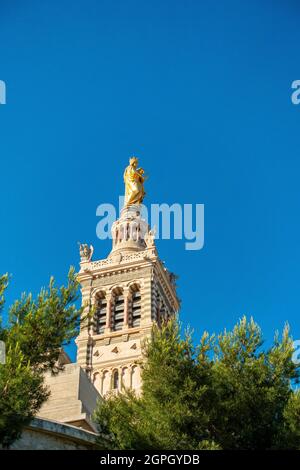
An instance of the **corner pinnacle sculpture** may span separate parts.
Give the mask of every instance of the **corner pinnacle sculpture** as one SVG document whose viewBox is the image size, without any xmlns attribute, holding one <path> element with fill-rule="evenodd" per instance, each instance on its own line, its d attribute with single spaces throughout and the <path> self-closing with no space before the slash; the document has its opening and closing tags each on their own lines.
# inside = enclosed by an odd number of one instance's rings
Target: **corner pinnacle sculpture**
<svg viewBox="0 0 300 470">
<path fill-rule="evenodd" d="M 125 192 L 125 207 L 142 203 L 145 196 L 144 183 L 145 179 L 144 174 L 144 170 L 141 168 L 137 168 L 138 164 L 138 159 L 135 157 L 130 157 L 129 164 L 125 170 L 124 174 Z"/>
</svg>

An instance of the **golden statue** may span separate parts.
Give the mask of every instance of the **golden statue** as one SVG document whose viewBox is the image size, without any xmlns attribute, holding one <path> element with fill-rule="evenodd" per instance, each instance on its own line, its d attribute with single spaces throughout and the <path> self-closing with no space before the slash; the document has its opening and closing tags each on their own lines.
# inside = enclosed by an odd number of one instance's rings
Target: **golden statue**
<svg viewBox="0 0 300 470">
<path fill-rule="evenodd" d="M 124 174 L 125 190 L 125 207 L 137 204 L 141 204 L 145 196 L 144 185 L 145 178 L 144 174 L 144 170 L 141 168 L 137 169 L 138 163 L 138 159 L 135 157 L 130 157 L 129 164 L 125 170 Z"/>
</svg>

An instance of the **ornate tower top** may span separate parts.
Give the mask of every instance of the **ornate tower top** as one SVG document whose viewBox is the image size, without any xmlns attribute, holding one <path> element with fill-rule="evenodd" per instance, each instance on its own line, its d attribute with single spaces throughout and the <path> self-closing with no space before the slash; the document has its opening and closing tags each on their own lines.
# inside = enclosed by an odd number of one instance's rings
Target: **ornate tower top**
<svg viewBox="0 0 300 470">
<path fill-rule="evenodd" d="M 153 323 L 161 325 L 176 314 L 180 304 L 176 291 L 175 277 L 159 258 L 155 244 L 155 234 L 141 214 L 143 200 L 145 195 L 144 186 L 144 171 L 138 167 L 137 157 L 132 157 L 124 173 L 125 191 L 125 204 L 118 219 L 112 224 L 113 248 L 107 259 L 92 261 L 93 249 L 86 244 L 80 246 L 81 263 L 78 278 L 81 284 L 83 316 L 89 311 L 89 306 L 94 306 L 94 318 L 88 317 L 82 322 L 79 335 L 76 340 L 78 347 L 77 361 L 86 371 L 102 396 L 112 392 L 117 393 L 129 388 L 139 391 L 141 386 L 141 364 L 143 360 L 142 345 L 145 339 L 150 339 Z"/>
</svg>

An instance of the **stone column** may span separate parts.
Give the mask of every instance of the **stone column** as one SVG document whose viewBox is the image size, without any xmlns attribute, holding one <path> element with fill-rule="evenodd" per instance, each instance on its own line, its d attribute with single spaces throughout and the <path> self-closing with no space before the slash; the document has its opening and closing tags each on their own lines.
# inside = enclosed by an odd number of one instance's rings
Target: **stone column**
<svg viewBox="0 0 300 470">
<path fill-rule="evenodd" d="M 82 314 L 82 318 L 83 320 L 80 327 L 80 335 L 83 336 L 88 336 L 89 333 L 90 321 L 89 317 L 87 316 L 92 305 L 90 304 L 91 300 L 90 294 L 91 290 L 90 285 L 88 288 L 82 289 L 82 305 L 83 309 Z"/>
<path fill-rule="evenodd" d="M 119 376 L 118 379 L 118 392 L 122 392 L 122 366 L 119 366 L 118 371 Z"/>
<path fill-rule="evenodd" d="M 145 279 L 140 288 L 141 298 L 141 321 L 140 323 L 142 328 L 145 325 L 149 325 L 152 321 L 152 315 L 151 311 L 152 307 L 152 283 L 151 279 Z"/>
<path fill-rule="evenodd" d="M 132 391 L 132 365 L 130 365 L 129 368 L 129 380 L 130 388 Z"/>
<path fill-rule="evenodd" d="M 103 396 L 103 381 L 104 375 L 102 370 L 101 372 L 100 370 L 99 375 L 100 381 L 99 379 L 100 385 L 100 390 L 98 390 L 101 396 Z"/>
<path fill-rule="evenodd" d="M 109 391 L 113 390 L 113 371 L 111 368 L 109 371 Z"/>
<path fill-rule="evenodd" d="M 129 327 L 129 306 L 131 298 L 131 293 L 129 288 L 124 288 L 123 292 L 124 298 L 124 318 L 123 329 L 128 329 Z"/>
<path fill-rule="evenodd" d="M 111 323 L 112 305 L 112 294 L 110 293 L 109 292 L 106 296 L 107 305 L 106 310 L 106 318 L 105 333 L 110 332 L 111 330 Z"/>
<path fill-rule="evenodd" d="M 89 334 L 94 335 L 95 333 L 95 321 L 97 326 L 98 318 L 98 303 L 99 301 L 96 295 L 93 295 L 91 298 L 91 303 L 90 305 L 91 309 L 94 309 L 94 313 L 93 317 L 89 319 L 90 324 L 89 327 Z M 97 330 L 97 328 L 96 327 L 96 332 Z"/>
<path fill-rule="evenodd" d="M 115 248 L 116 242 L 116 236 L 117 230 L 115 225 L 113 224 L 111 232 L 112 232 L 112 242 L 113 248 Z"/>
<path fill-rule="evenodd" d="M 77 361 L 79 365 L 85 369 L 88 365 L 87 361 L 88 347 L 89 334 L 90 324 L 90 320 L 88 317 L 90 307 L 91 285 L 91 280 L 87 278 L 85 280 L 85 286 L 81 288 L 82 298 L 82 305 L 83 309 L 81 319 L 82 317 L 82 321 L 80 327 L 80 335 L 76 338 L 77 350 Z"/>
</svg>

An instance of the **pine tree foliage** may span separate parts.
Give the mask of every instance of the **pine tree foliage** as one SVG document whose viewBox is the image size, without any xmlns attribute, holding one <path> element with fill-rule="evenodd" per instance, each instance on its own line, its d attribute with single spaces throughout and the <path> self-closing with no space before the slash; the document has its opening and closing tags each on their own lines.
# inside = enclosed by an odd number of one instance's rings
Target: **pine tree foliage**
<svg viewBox="0 0 300 470">
<path fill-rule="evenodd" d="M 69 272 L 67 286 L 55 287 L 54 278 L 50 280 L 48 289 L 42 289 L 37 298 L 33 299 L 32 295 L 24 295 L 12 305 L 9 311 L 8 324 L 0 326 L 0 340 L 4 341 L 6 348 L 6 364 L 0 364 L 0 443 L 5 447 L 10 446 L 20 435 L 24 426 L 30 422 L 50 393 L 44 385 L 43 372 L 50 369 L 54 374 L 58 372 L 57 362 L 62 346 L 67 345 L 77 333 L 82 311 L 76 307 L 78 284 L 73 267 Z M 4 294 L 8 284 L 8 275 L 3 275 L 0 279 L 0 309 L 4 308 Z"/>
<path fill-rule="evenodd" d="M 291 381 L 299 375 L 298 367 L 292 362 L 293 346 L 288 327 L 285 327 L 281 339 L 276 333 L 273 346 L 264 351 L 262 332 L 252 318 L 249 322 L 244 316 L 231 332 L 225 331 L 216 337 L 205 332 L 200 340 L 198 345 L 194 346 L 191 334 L 188 330 L 182 338 L 177 320 L 170 321 L 160 329 L 154 327 L 151 341 L 144 345 L 144 356 L 142 377 L 143 385 L 141 396 L 137 396 L 132 392 L 128 391 L 118 396 L 112 395 L 103 404 L 99 404 L 95 415 L 100 431 L 111 436 L 110 448 L 123 449 L 192 450 L 203 449 L 300 449 L 300 395 L 292 390 Z"/>
</svg>

